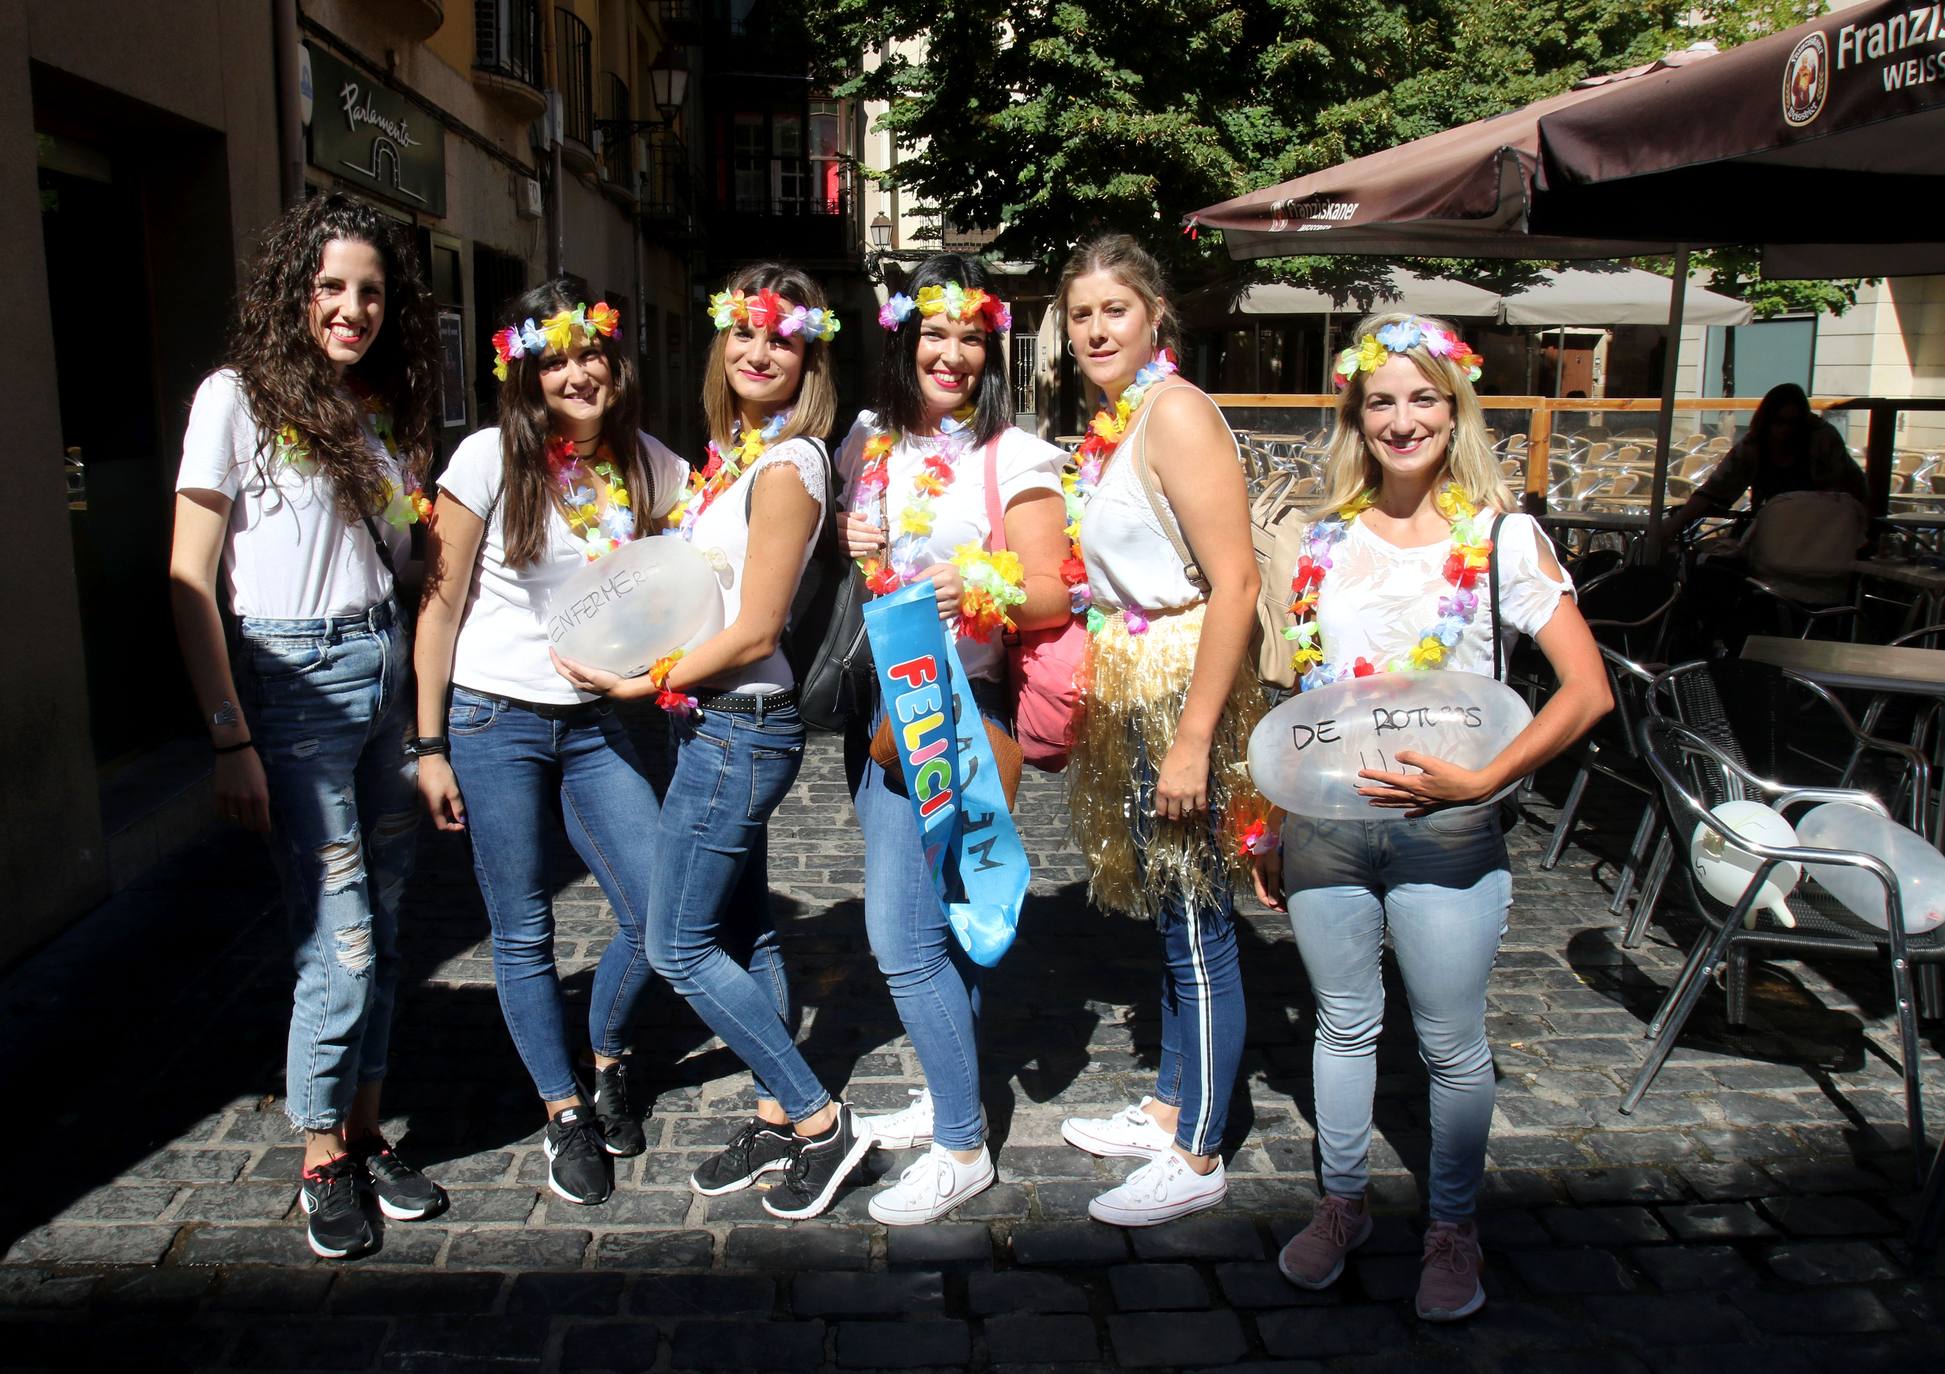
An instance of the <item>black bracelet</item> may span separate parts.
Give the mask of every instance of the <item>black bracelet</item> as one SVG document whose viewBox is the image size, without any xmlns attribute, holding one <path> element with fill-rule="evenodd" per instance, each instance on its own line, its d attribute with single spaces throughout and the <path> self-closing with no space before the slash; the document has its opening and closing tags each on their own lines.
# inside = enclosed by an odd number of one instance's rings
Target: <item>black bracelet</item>
<svg viewBox="0 0 1945 1374">
<path fill-rule="evenodd" d="M 212 745 L 213 752 L 218 755 L 230 754 L 254 747 L 254 740 L 247 739 L 227 745 Z"/>
<path fill-rule="evenodd" d="M 406 751 L 408 756 L 414 758 L 437 755 L 450 755 L 450 740 L 444 736 L 434 737 L 416 737 L 408 741 Z"/>
</svg>

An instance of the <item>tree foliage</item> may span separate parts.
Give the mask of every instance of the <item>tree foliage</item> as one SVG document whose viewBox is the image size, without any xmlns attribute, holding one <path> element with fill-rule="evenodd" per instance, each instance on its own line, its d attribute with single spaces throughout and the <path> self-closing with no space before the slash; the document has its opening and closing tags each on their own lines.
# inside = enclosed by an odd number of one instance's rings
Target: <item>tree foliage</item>
<svg viewBox="0 0 1945 1374">
<path fill-rule="evenodd" d="M 1130 230 L 1194 276 L 1219 270 L 1220 248 L 1181 236 L 1180 220 L 1196 208 L 1561 92 L 1582 76 L 1641 63 L 1706 36 L 1727 45 L 1798 21 L 1818 5 L 1801 0 L 1535 0 L 1520 4 L 1454 0 L 901 0 L 804 0 L 804 20 L 826 74 L 844 95 L 889 103 L 876 128 L 898 140 L 901 160 L 882 179 L 959 227 L 1003 229 L 994 250 L 1009 258 L 1055 264 L 1086 234 L 1103 227 Z M 1262 266 L 1272 276 L 1324 286 L 1368 283 L 1383 264 L 1327 257 L 1277 260 Z M 1467 276 L 1504 275 L 1508 264 L 1476 264 Z M 870 70 L 856 61 L 862 51 L 881 58 Z"/>
</svg>

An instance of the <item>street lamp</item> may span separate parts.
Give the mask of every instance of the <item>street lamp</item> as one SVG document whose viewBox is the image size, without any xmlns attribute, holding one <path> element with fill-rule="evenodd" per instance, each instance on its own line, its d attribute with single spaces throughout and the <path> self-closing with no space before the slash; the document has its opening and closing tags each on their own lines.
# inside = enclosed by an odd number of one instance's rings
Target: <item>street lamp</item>
<svg viewBox="0 0 1945 1374">
<path fill-rule="evenodd" d="M 874 249 L 881 253 L 890 248 L 893 225 L 886 215 L 881 210 L 872 220 L 869 225 L 870 240 Z"/>
<path fill-rule="evenodd" d="M 653 103 L 661 113 L 665 124 L 672 123 L 676 114 L 684 105 L 689 74 L 677 49 L 672 47 L 665 50 L 663 58 L 649 73 Z"/>
</svg>

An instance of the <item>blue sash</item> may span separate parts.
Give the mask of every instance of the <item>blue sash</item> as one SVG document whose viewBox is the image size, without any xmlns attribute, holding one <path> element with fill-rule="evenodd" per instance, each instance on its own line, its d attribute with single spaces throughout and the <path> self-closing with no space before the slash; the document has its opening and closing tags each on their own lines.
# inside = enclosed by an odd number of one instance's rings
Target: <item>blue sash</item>
<svg viewBox="0 0 1945 1374">
<path fill-rule="evenodd" d="M 956 938 L 976 964 L 995 966 L 1013 941 L 1030 876 L 1029 862 L 1008 811 L 1001 781 L 964 668 L 940 620 L 933 585 L 928 579 L 867 603 L 863 616 L 906 787 L 933 882 Z"/>
</svg>

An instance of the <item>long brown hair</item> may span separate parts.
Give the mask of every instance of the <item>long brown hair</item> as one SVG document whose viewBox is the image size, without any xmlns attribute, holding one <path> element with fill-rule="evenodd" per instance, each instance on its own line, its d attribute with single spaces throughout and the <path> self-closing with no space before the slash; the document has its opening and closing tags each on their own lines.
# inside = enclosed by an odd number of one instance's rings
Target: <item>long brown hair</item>
<svg viewBox="0 0 1945 1374">
<path fill-rule="evenodd" d="M 549 520 L 561 503 L 545 457 L 554 430 L 540 380 L 542 356 L 531 352 L 507 362 L 508 374 L 500 386 L 498 416 L 503 466 L 503 536 L 508 566 L 522 570 L 540 561 L 549 545 Z M 600 441 L 619 466 L 641 534 L 659 501 L 640 438 L 638 385 L 633 361 L 622 337 L 626 322 L 610 336 L 590 332 L 586 337 L 598 347 L 609 365 L 613 398 L 601 421 Z M 502 308 L 498 323 L 518 330 L 528 320 L 540 322 L 559 312 L 594 303 L 583 279 L 566 274 L 539 284 Z"/>
<path fill-rule="evenodd" d="M 368 442 L 364 408 L 338 377 L 310 325 L 311 304 L 325 246 L 334 239 L 366 243 L 379 253 L 385 277 L 384 315 L 366 354 L 343 375 L 348 386 L 376 399 L 390 412 L 394 442 L 411 474 L 422 475 L 431 456 L 441 374 L 433 306 L 410 239 L 396 222 L 340 192 L 303 199 L 268 226 L 238 301 L 224 364 L 238 372 L 255 423 L 257 469 L 266 482 L 276 435 L 287 426 L 296 430 L 333 488 L 338 509 L 347 521 L 359 520 L 385 505 L 388 471 Z"/>
<path fill-rule="evenodd" d="M 803 369 L 789 419 L 772 444 L 804 435 L 821 440 L 830 434 L 836 415 L 836 394 L 830 343 L 815 340 L 806 342 Z M 702 395 L 706 424 L 711 441 L 725 450 L 733 440 L 739 414 L 734 393 L 729 383 L 724 360 L 730 330 L 718 329 L 712 341 L 702 379 Z M 826 293 L 815 280 L 796 267 L 776 262 L 760 262 L 741 269 L 731 276 L 723 289 L 752 294 L 768 287 L 793 304 L 813 309 L 828 309 Z"/>
</svg>

